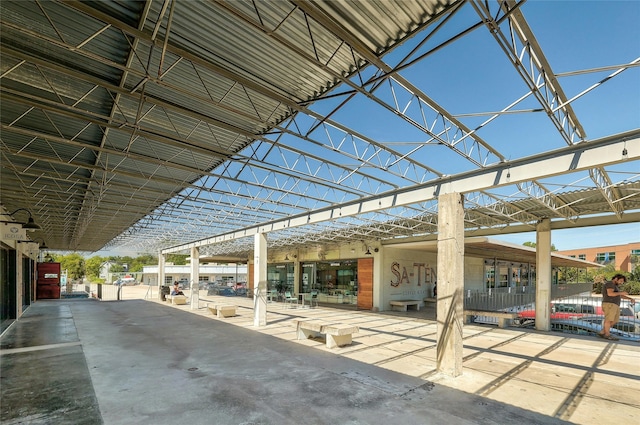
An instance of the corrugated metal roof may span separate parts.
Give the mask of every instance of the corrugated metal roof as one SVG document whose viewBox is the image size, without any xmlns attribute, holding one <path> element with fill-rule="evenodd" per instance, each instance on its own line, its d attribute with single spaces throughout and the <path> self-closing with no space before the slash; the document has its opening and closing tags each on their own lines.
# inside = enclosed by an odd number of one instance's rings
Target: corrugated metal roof
<svg viewBox="0 0 640 425">
<path fill-rule="evenodd" d="M 499 158 L 480 137 L 481 130 L 472 132 L 393 69 L 416 57 L 384 63 L 385 56 L 407 42 L 418 48 L 422 31 L 430 31 L 446 17 L 454 19 L 467 7 L 453 40 L 487 18 L 468 21 L 471 3 L 455 1 L 230 1 L 146 2 L 132 1 L 88 2 L 1 1 L 1 32 L 2 206 L 7 212 L 27 207 L 44 228 L 39 234 L 52 249 L 91 251 L 122 245 L 151 250 L 242 228 L 408 186 L 447 174 L 452 169 L 459 171 L 487 166 L 473 157 Z M 498 193 L 467 209 L 468 228 L 530 222 L 543 215 L 569 220 L 574 214 L 614 214 L 638 208 L 637 177 L 610 183 L 616 193 L 590 188 L 553 190 L 554 201 L 568 207 L 558 208 L 545 197 L 527 196 L 518 200 Z M 403 237 L 435 233 L 437 207 L 426 211 L 421 204 L 347 219 L 335 217 L 328 223 L 274 232 L 271 239 L 276 246 L 368 238 Z M 368 100 L 390 116 L 387 126 L 408 125 L 423 145 L 367 134 L 366 124 L 356 130 L 341 123 L 342 105 Z M 233 254 L 247 249 L 243 241 L 215 248 Z M 432 162 L 426 149 L 460 160 Z M 522 213 L 507 215 L 496 211 L 507 207 Z M 417 115 L 408 115 L 419 104 Z M 535 40 L 526 41 L 536 50 Z"/>
</svg>

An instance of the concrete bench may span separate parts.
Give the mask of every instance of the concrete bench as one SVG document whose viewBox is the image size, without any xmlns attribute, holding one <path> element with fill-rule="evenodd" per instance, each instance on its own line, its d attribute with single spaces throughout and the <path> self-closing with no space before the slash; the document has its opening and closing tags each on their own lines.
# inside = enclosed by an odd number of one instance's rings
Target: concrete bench
<svg viewBox="0 0 640 425">
<path fill-rule="evenodd" d="M 506 328 L 510 324 L 512 320 L 518 318 L 518 313 L 514 313 L 499 311 L 493 311 L 471 310 L 464 310 L 465 323 L 473 323 L 473 316 L 478 316 L 493 317 L 498 318 L 498 326 L 501 328 Z"/>
<path fill-rule="evenodd" d="M 326 347 L 330 349 L 350 345 L 352 342 L 352 334 L 359 332 L 358 326 L 345 324 L 332 324 L 315 320 L 300 320 L 296 322 L 297 339 L 300 340 L 318 337 L 324 334 L 326 339 Z"/>
<path fill-rule="evenodd" d="M 392 300 L 394 301 L 390 301 L 391 309 L 391 310 L 395 310 L 396 308 L 400 308 L 400 311 L 407 311 L 409 306 L 410 307 L 414 307 L 416 308 L 414 309 L 419 311 L 421 306 L 422 306 L 422 301 L 418 300 Z"/>
<path fill-rule="evenodd" d="M 186 305 L 187 303 L 187 297 L 184 295 L 166 295 L 166 300 L 172 304 L 175 305 Z"/>
<path fill-rule="evenodd" d="M 218 318 L 232 317 L 236 315 L 236 305 L 224 303 L 208 303 L 207 306 L 210 312 Z"/>
</svg>

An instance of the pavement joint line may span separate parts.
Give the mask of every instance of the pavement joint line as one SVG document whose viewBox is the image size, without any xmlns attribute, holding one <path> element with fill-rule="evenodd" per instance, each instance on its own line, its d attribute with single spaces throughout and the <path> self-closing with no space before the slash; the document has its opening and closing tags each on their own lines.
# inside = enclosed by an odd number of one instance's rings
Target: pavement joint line
<svg viewBox="0 0 640 425">
<path fill-rule="evenodd" d="M 25 347 L 9 349 L 4 349 L 0 350 L 0 356 L 12 354 L 44 350 L 75 346 L 83 344 L 79 341 L 75 341 L 77 342 L 72 342 L 53 344 L 42 345 L 29 347 Z"/>
</svg>

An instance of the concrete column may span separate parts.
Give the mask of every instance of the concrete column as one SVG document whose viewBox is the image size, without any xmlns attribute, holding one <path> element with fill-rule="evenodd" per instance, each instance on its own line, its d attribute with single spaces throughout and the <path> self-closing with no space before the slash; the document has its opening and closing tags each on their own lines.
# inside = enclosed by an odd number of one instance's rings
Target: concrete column
<svg viewBox="0 0 640 425">
<path fill-rule="evenodd" d="M 192 247 L 190 252 L 191 262 L 190 277 L 191 293 L 190 310 L 199 309 L 199 248 L 195 247 Z"/>
<path fill-rule="evenodd" d="M 437 256 L 437 370 L 447 375 L 455 377 L 462 374 L 463 346 L 462 334 L 463 328 L 464 259 L 464 209 L 463 196 L 457 192 L 438 196 L 438 231 Z"/>
<path fill-rule="evenodd" d="M 161 291 L 160 287 L 164 285 L 165 277 L 165 258 L 164 254 L 161 253 L 163 252 L 159 252 L 158 257 L 158 299 L 161 299 Z"/>
<path fill-rule="evenodd" d="M 536 286 L 535 319 L 535 326 L 537 330 L 550 331 L 550 313 L 551 291 L 551 275 L 552 271 L 551 262 L 551 222 L 549 218 L 544 218 L 538 222 L 536 229 Z"/>
<path fill-rule="evenodd" d="M 373 311 L 383 311 L 389 307 L 383 304 L 384 294 L 383 295 L 384 287 L 383 280 L 385 263 L 384 265 L 384 247 L 380 247 L 378 253 L 374 252 L 372 253 L 373 261 L 373 274 L 372 291 Z"/>
<path fill-rule="evenodd" d="M 267 282 L 267 240 L 265 234 L 256 234 L 254 240 L 254 295 L 253 299 L 254 305 L 254 326 L 266 326 L 267 306 L 266 294 Z"/>
<path fill-rule="evenodd" d="M 294 258 L 294 284 L 293 289 L 294 287 L 294 292 L 296 292 L 296 288 L 299 288 L 301 284 L 302 278 L 302 269 L 301 264 L 302 264 L 299 258 L 299 256 L 296 252 L 296 258 Z"/>
</svg>

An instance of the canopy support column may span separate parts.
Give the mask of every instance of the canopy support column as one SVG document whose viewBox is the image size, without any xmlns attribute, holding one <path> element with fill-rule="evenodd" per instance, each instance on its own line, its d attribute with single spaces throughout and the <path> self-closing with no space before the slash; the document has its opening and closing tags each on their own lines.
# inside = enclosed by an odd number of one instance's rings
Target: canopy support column
<svg viewBox="0 0 640 425">
<path fill-rule="evenodd" d="M 462 331 L 463 325 L 464 262 L 464 198 L 459 192 L 439 195 L 437 258 L 437 370 L 447 375 L 454 377 L 462 375 L 463 347 Z"/>
<path fill-rule="evenodd" d="M 267 318 L 267 302 L 266 298 L 267 284 L 267 243 L 266 234 L 262 233 L 257 233 L 254 238 L 254 292 L 253 296 L 254 308 L 254 326 L 261 327 L 266 326 Z"/>
<path fill-rule="evenodd" d="M 190 306 L 191 311 L 199 308 L 199 247 L 192 247 L 190 254 L 191 259 L 190 274 L 191 297 Z"/>
<path fill-rule="evenodd" d="M 538 222 L 536 229 L 536 291 L 535 314 L 535 326 L 537 330 L 550 331 L 551 279 L 552 270 L 551 263 L 551 220 L 547 217 Z"/>
</svg>

